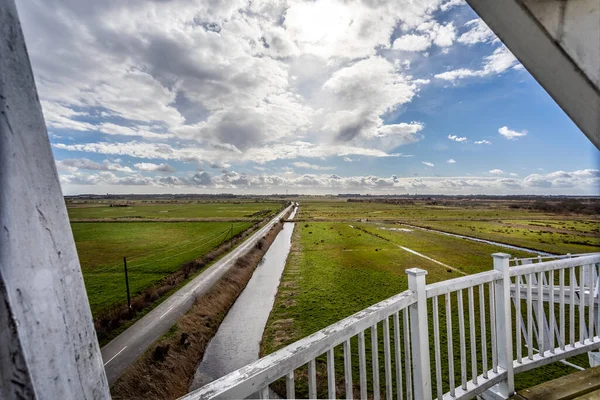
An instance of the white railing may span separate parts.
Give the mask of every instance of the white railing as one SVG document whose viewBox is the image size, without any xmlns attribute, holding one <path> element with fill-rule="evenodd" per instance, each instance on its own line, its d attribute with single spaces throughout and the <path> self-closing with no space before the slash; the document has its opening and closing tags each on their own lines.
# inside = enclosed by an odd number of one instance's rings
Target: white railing
<svg viewBox="0 0 600 400">
<path fill-rule="evenodd" d="M 310 398 L 327 398 L 346 397 L 401 399 L 464 399 L 487 394 L 496 398 L 507 398 L 514 392 L 514 374 L 600 348 L 600 253 L 544 259 L 512 259 L 506 254 L 493 254 L 494 270 L 427 285 L 425 279 L 426 271 L 418 269 L 407 270 L 409 285 L 408 290 L 355 314 L 188 394 L 184 399 L 245 398 L 253 395 L 269 399 L 270 385 L 288 398 L 296 398 L 299 393 Z"/>
</svg>

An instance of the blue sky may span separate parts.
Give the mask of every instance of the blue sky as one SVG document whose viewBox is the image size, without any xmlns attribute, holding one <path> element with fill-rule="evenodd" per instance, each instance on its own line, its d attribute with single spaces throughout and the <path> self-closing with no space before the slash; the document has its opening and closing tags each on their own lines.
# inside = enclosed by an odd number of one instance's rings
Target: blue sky
<svg viewBox="0 0 600 400">
<path fill-rule="evenodd" d="M 18 5 L 64 193 L 192 193 L 317 193 L 570 194 L 600 194 L 599 152 L 468 6 L 462 0 L 386 1 L 321 1 L 231 0 L 216 2 L 189 0 L 134 2 L 46 1 L 24 0 Z"/>
</svg>

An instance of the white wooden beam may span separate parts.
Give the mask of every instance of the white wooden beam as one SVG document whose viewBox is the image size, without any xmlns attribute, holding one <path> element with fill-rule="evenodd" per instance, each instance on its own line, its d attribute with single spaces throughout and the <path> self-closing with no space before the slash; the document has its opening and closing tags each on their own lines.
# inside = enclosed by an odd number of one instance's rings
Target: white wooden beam
<svg viewBox="0 0 600 400">
<path fill-rule="evenodd" d="M 591 11 L 596 13 L 597 0 L 565 1 L 528 1 L 527 4 L 537 3 L 535 7 L 529 7 L 521 0 L 467 0 L 468 3 L 505 44 L 516 57 L 598 149 L 600 149 L 600 88 L 590 78 L 586 71 L 591 71 L 595 68 L 600 69 L 599 65 L 586 65 L 583 58 L 575 60 L 568 53 L 581 52 L 586 53 L 598 51 L 598 30 L 589 30 L 594 24 L 584 24 L 577 27 L 577 19 L 558 21 L 558 31 L 563 32 L 566 21 L 582 32 L 570 35 L 570 41 L 566 42 L 547 29 L 537 17 L 544 8 L 553 7 L 555 3 L 588 3 Z"/>
<path fill-rule="evenodd" d="M 14 0 L 0 0 L 0 398 L 5 399 L 108 399 L 110 396 L 73 238 L 45 125 Z"/>
</svg>

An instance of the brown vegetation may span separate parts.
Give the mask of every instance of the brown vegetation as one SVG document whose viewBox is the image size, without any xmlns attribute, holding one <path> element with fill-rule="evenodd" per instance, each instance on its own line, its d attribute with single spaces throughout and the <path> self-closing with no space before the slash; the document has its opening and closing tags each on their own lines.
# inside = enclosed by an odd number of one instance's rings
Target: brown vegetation
<svg viewBox="0 0 600 400">
<path fill-rule="evenodd" d="M 160 340 L 131 366 L 111 388 L 113 399 L 170 399 L 179 397 L 187 393 L 190 381 L 199 362 L 202 358 L 209 341 L 213 337 L 226 314 L 250 279 L 254 270 L 283 226 L 281 223 L 277 223 L 271 229 L 245 256 L 239 258 L 232 269 L 225 273 L 206 294 L 196 299 L 194 305 L 177 323 L 164 338 Z"/>
</svg>

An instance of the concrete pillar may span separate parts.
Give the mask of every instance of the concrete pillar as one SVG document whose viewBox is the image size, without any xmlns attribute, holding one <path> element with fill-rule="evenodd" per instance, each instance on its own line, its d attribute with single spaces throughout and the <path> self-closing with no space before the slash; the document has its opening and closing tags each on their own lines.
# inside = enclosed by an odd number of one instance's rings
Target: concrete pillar
<svg viewBox="0 0 600 400">
<path fill-rule="evenodd" d="M 0 399 L 108 399 L 110 396 L 72 234 L 44 121 L 14 0 L 0 0 Z"/>
<path fill-rule="evenodd" d="M 495 33 L 516 57 L 598 149 L 600 148 L 600 1 L 593 0 L 467 0 L 468 3 Z"/>
</svg>

